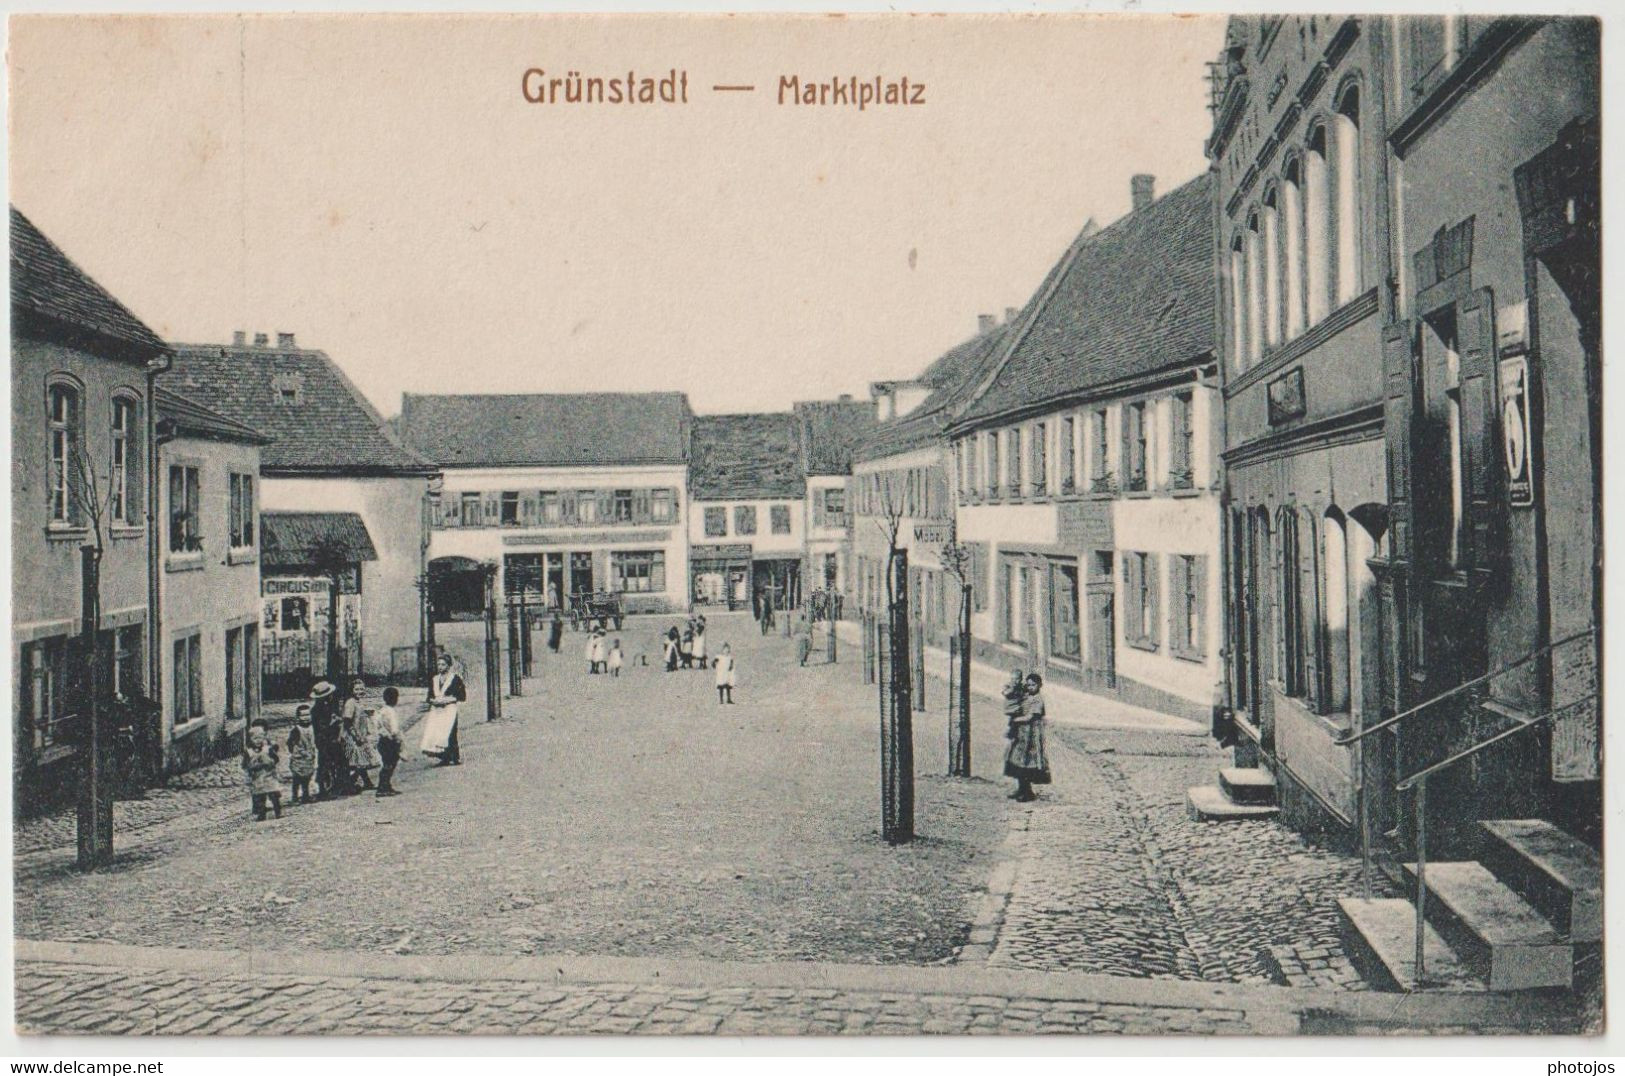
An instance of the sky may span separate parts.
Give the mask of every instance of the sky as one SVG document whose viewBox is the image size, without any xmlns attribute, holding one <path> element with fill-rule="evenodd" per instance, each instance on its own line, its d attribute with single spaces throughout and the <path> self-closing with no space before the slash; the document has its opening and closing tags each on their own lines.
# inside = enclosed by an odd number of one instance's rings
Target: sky
<svg viewBox="0 0 1625 1076">
<path fill-rule="evenodd" d="M 1160 195 L 1201 172 L 1208 124 L 1206 70 L 1223 40 L 1219 16 L 900 16 L 896 17 L 241 16 L 18 18 L 10 25 L 11 202 L 165 339 L 226 343 L 234 330 L 295 333 L 299 345 L 324 348 L 385 415 L 399 412 L 401 393 L 685 390 L 700 413 L 786 409 L 792 401 L 866 393 L 870 380 L 910 376 L 975 331 L 977 315 L 1024 304 L 1088 218 L 1105 225 L 1129 210 L 1131 175 L 1153 173 Z M 523 72 L 534 67 L 553 75 L 689 74 L 686 106 L 530 104 L 522 93 Z M 779 103 L 781 76 L 809 81 L 853 76 L 924 83 L 922 105 L 865 109 Z M 713 92 L 714 84 L 755 85 L 753 92 Z"/>
</svg>

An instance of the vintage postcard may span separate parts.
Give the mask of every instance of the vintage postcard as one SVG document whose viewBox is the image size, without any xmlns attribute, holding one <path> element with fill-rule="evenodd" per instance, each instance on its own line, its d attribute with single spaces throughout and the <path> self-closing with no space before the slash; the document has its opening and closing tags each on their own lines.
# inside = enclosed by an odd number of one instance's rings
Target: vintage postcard
<svg viewBox="0 0 1625 1076">
<path fill-rule="evenodd" d="M 15 16 L 9 26 L 14 1024 L 23 1036 L 1599 1035 L 1603 1032 L 1601 24 L 1575 16 L 1222 15 L 460 16 L 317 15 Z"/>
</svg>

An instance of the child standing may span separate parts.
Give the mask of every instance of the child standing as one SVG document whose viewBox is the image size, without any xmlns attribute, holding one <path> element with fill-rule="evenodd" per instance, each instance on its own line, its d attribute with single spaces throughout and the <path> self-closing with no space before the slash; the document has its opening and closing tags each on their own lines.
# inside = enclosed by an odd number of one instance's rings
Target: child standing
<svg viewBox="0 0 1625 1076">
<path fill-rule="evenodd" d="M 391 783 L 400 758 L 403 738 L 399 718 L 395 707 L 399 700 L 399 690 L 393 686 L 383 689 L 383 706 L 373 713 L 373 722 L 377 736 L 377 749 L 381 762 L 378 786 L 375 796 L 381 798 L 398 794 Z"/>
<path fill-rule="evenodd" d="M 586 655 L 589 665 L 589 674 L 598 674 L 603 648 L 602 640 L 595 629 L 589 632 Z"/>
<path fill-rule="evenodd" d="M 609 674 L 614 677 L 618 677 L 625 661 L 619 638 L 613 640 L 609 650 L 606 663 Z"/>
<path fill-rule="evenodd" d="M 248 743 L 243 752 L 242 764 L 249 784 L 252 806 L 256 821 L 264 821 L 268 802 L 278 818 L 282 817 L 281 791 L 277 776 L 279 753 L 275 745 L 268 741 L 266 724 L 262 721 L 255 721 L 249 731 Z"/>
<path fill-rule="evenodd" d="M 311 803 L 310 784 L 316 769 L 316 746 L 310 705 L 300 704 L 296 709 L 296 723 L 289 732 L 287 741 L 292 789 L 291 794 L 291 804 Z"/>
<path fill-rule="evenodd" d="M 732 693 L 736 680 L 735 660 L 729 644 L 724 644 L 716 660 L 716 685 L 720 704 L 734 704 Z"/>
</svg>

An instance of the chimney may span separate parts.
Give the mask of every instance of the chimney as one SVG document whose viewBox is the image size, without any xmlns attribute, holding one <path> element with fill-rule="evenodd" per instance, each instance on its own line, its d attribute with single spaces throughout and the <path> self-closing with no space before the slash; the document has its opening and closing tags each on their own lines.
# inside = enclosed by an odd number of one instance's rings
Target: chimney
<svg viewBox="0 0 1625 1076">
<path fill-rule="evenodd" d="M 255 333 L 253 340 L 253 345 L 258 348 L 269 347 L 269 338 L 267 333 Z"/>
<path fill-rule="evenodd" d="M 841 393 L 838 398 L 838 402 L 843 403 L 852 403 L 854 399 L 853 394 L 849 393 Z"/>
<path fill-rule="evenodd" d="M 295 348 L 295 334 L 291 332 L 279 332 L 277 334 L 277 347 L 283 349 L 291 349 Z"/>
<path fill-rule="evenodd" d="M 1131 184 L 1133 211 L 1137 213 L 1149 207 L 1155 199 L 1154 191 L 1155 177 L 1149 174 L 1137 174 L 1132 177 Z"/>
<path fill-rule="evenodd" d="M 978 314 L 978 332 L 984 334 L 992 330 L 995 326 L 997 322 L 996 315 L 990 314 Z"/>
<path fill-rule="evenodd" d="M 1016 320 L 1020 313 L 1020 308 L 1008 305 L 1005 309 L 1005 321 L 1007 324 L 1012 323 Z"/>
<path fill-rule="evenodd" d="M 233 346 L 241 347 L 246 345 L 246 332 L 241 330 L 233 331 Z"/>
</svg>

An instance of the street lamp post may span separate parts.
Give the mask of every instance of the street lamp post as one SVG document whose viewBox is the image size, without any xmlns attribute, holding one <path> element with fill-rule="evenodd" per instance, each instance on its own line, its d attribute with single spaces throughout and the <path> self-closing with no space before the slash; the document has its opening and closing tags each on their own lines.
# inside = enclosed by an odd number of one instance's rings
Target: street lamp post
<svg viewBox="0 0 1625 1076">
<path fill-rule="evenodd" d="M 488 721 L 498 720 L 502 717 L 501 696 L 500 641 L 496 633 L 496 564 L 487 563 L 482 566 L 483 585 L 485 608 L 485 652 L 484 656 L 487 716 Z"/>
</svg>

